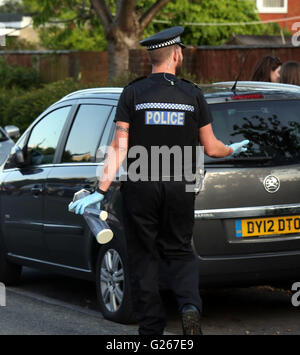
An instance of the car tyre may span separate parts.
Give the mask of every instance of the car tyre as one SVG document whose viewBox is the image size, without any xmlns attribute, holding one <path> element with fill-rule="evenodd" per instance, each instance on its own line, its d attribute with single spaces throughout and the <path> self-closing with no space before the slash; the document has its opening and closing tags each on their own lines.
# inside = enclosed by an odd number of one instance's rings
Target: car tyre
<svg viewBox="0 0 300 355">
<path fill-rule="evenodd" d="M 96 283 L 98 304 L 101 312 L 106 319 L 116 322 L 126 324 L 136 323 L 135 321 L 132 310 L 130 287 L 130 283 L 128 271 L 126 247 L 124 242 L 115 237 L 111 242 L 102 246 L 99 251 L 96 268 Z"/>
<path fill-rule="evenodd" d="M 6 285 L 14 285 L 19 283 L 22 269 L 21 265 L 14 264 L 8 261 L 6 256 L 5 253 L 1 247 L 0 248 L 0 282 L 4 283 Z"/>
</svg>

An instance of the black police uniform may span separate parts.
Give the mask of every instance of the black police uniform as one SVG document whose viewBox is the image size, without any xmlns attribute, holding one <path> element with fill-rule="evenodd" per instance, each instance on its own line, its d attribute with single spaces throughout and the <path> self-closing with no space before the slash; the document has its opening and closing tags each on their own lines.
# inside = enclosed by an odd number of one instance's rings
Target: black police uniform
<svg viewBox="0 0 300 355">
<path fill-rule="evenodd" d="M 160 258 L 167 262 L 170 287 L 176 295 L 179 311 L 186 304 L 193 304 L 202 312 L 202 304 L 199 292 L 199 280 L 198 267 L 191 243 L 194 221 L 194 207 L 195 193 L 186 191 L 187 184 L 185 180 L 179 181 L 174 169 L 170 169 L 169 180 L 160 171 L 157 181 L 151 181 L 151 162 L 149 158 L 148 167 L 148 176 L 143 176 L 140 181 L 130 181 L 130 172 L 128 181 L 122 183 L 121 189 L 122 195 L 124 224 L 128 250 L 128 256 L 134 312 L 138 321 L 140 334 L 162 334 L 165 326 L 165 315 L 159 293 L 159 266 Z M 124 90 L 119 101 L 115 121 L 121 121 L 130 123 L 129 134 L 129 152 L 132 147 L 141 146 L 151 155 L 151 147 L 155 146 L 160 147 L 165 146 L 169 147 L 178 146 L 182 149 L 187 146 L 195 147 L 199 145 L 199 128 L 211 123 L 212 119 L 206 102 L 200 89 L 191 83 L 180 79 L 171 74 L 157 73 L 129 84 Z M 128 172 L 136 159 L 127 158 Z M 197 162 L 193 161 L 194 168 Z"/>
</svg>

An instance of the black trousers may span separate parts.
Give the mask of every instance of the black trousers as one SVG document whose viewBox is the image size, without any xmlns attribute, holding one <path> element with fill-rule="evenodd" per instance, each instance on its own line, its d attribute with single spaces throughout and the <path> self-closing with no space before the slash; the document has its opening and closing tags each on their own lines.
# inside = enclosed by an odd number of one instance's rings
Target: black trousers
<svg viewBox="0 0 300 355">
<path fill-rule="evenodd" d="M 163 334 L 166 323 L 166 318 L 159 292 L 159 270 L 160 258 L 164 259 L 168 266 L 168 278 L 172 290 L 175 294 L 180 311 L 185 304 L 194 304 L 202 313 L 202 303 L 199 293 L 199 275 L 197 262 L 191 246 L 191 241 L 194 222 L 194 208 L 195 194 L 185 190 L 186 186 L 184 182 L 129 182 L 122 182 L 123 211 L 125 231 L 127 241 L 129 266 L 133 304 L 133 309 L 139 325 L 139 334 L 148 335 Z"/>
</svg>

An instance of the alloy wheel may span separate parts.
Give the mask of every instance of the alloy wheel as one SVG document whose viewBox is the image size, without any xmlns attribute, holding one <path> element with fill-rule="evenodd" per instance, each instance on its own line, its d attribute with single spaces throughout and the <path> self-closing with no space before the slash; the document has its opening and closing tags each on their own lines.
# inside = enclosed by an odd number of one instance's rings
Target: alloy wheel
<svg viewBox="0 0 300 355">
<path fill-rule="evenodd" d="M 111 312 L 116 312 L 122 304 L 124 291 L 124 269 L 121 257 L 117 251 L 113 249 L 109 249 L 105 253 L 101 263 L 100 282 L 101 292 L 102 298 L 106 308 Z"/>
</svg>

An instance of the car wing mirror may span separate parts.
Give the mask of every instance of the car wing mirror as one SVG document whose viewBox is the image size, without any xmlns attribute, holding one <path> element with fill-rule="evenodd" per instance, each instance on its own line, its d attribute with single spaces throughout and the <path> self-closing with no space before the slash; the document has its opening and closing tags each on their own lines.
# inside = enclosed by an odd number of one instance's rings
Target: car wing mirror
<svg viewBox="0 0 300 355">
<path fill-rule="evenodd" d="M 14 146 L 12 150 L 13 156 L 13 160 L 15 165 L 19 168 L 21 168 L 25 166 L 25 160 L 23 150 L 18 146 Z"/>
<path fill-rule="evenodd" d="M 19 137 L 20 136 L 20 132 L 19 128 L 13 125 L 8 125 L 4 127 L 4 129 L 6 133 L 11 139 L 15 139 Z"/>
</svg>

